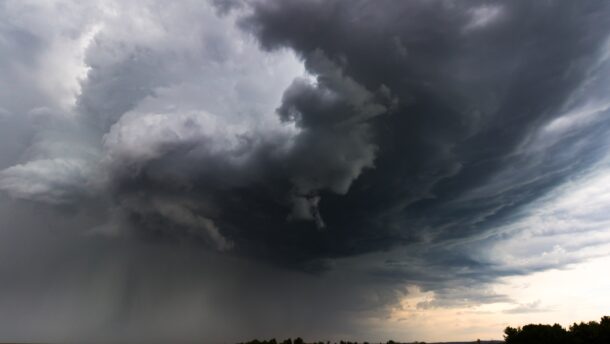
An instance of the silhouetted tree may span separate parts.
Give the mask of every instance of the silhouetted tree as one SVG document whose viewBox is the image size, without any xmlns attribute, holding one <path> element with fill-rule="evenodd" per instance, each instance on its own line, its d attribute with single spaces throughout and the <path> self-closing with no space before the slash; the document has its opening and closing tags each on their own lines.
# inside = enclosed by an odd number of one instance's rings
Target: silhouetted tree
<svg viewBox="0 0 610 344">
<path fill-rule="evenodd" d="M 567 330 L 556 324 L 552 326 L 539 324 L 535 325 L 531 324 L 518 328 L 507 327 L 504 332 L 505 344 L 529 344 L 546 343 L 569 344 L 606 344 L 610 343 L 610 317 L 605 316 L 601 318 L 600 322 L 591 321 L 587 323 L 582 322 L 579 324 L 575 323 Z"/>
<path fill-rule="evenodd" d="M 610 318 L 609 316 L 605 316 L 601 318 L 600 325 L 600 337 L 604 343 L 610 343 Z"/>
<path fill-rule="evenodd" d="M 505 331 L 505 342 L 508 344 L 533 344 L 544 343 L 567 344 L 572 343 L 571 339 L 567 331 L 558 324 L 550 325 L 545 325 L 539 324 L 537 325 L 532 324 L 523 326 L 520 330 L 519 328 L 514 331 Z"/>
</svg>

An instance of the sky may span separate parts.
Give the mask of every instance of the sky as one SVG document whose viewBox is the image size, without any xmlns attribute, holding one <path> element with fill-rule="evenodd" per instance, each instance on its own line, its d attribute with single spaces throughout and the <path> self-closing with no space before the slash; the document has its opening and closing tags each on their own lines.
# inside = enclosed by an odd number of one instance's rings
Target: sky
<svg viewBox="0 0 610 344">
<path fill-rule="evenodd" d="M 296 0 L 130 0 L 0 0 L 0 340 L 19 342 L 184 342 L 229 343 L 257 338 L 303 337 L 307 340 L 430 341 L 501 339 L 503 328 L 531 323 L 570 323 L 600 319 L 610 308 L 610 96 L 610 3 L 606 1 Z"/>
</svg>

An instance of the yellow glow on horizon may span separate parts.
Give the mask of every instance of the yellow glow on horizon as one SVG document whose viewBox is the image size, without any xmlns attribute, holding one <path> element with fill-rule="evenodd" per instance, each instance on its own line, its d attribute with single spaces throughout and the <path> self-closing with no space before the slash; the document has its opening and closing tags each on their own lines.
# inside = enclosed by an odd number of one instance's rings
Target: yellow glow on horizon
<svg viewBox="0 0 610 344">
<path fill-rule="evenodd" d="M 408 295 L 394 308 L 383 326 L 396 340 L 451 341 L 486 339 L 502 339 L 504 329 L 508 326 L 516 327 L 531 323 L 558 323 L 565 327 L 575 322 L 598 320 L 605 315 L 610 315 L 610 275 L 607 270 L 610 265 L 610 256 L 590 260 L 561 270 L 548 270 L 524 276 L 514 276 L 501 279 L 492 287 L 495 293 L 506 295 L 516 302 L 501 302 L 477 305 L 446 308 L 427 308 L 417 307 L 417 303 L 435 300 L 434 292 L 425 292 L 416 286 L 408 286 Z"/>
</svg>

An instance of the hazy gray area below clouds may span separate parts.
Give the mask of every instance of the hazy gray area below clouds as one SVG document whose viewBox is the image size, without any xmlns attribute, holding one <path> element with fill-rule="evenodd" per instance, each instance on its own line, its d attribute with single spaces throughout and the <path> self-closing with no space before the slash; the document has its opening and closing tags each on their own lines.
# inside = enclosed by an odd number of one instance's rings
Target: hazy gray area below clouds
<svg viewBox="0 0 610 344">
<path fill-rule="evenodd" d="M 417 307 L 432 308 L 504 302 L 515 303 L 515 311 L 533 305 L 493 291 L 490 285 L 499 278 L 563 267 L 601 254 L 589 248 L 610 242 L 603 229 L 605 198 L 582 197 L 588 181 L 605 181 L 609 102 L 608 4 L 603 1 L 273 1 L 188 1 L 171 4 L 159 1 L 32 2 L 0 0 L 0 90 L 0 148 L 0 330 L 8 340 L 134 340 L 163 339 L 232 341 L 258 337 L 306 335 L 310 338 L 381 339 L 384 330 L 369 328 L 373 320 L 383 319 L 413 284 L 437 296 Z M 572 201 L 577 196 L 590 202 L 593 213 Z M 567 237 L 575 232 L 587 234 L 566 246 Z M 559 212 L 566 221 L 548 225 Z M 514 241 L 525 238 L 529 244 L 518 247 Z"/>
</svg>

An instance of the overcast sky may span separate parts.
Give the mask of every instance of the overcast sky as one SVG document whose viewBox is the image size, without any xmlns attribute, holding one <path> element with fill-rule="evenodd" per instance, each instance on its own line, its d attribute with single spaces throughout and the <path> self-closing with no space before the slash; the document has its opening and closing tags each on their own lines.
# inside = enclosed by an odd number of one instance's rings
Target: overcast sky
<svg viewBox="0 0 610 344">
<path fill-rule="evenodd" d="M 0 0 L 0 341 L 64 342 L 69 341 L 182 341 L 229 342 L 259 338 L 303 337 L 307 340 L 450 340 L 501 339 L 503 327 L 535 322 L 568 324 L 610 315 L 610 109 L 610 1 L 534 1 L 188 0 L 173 2 L 157 0 Z"/>
</svg>

